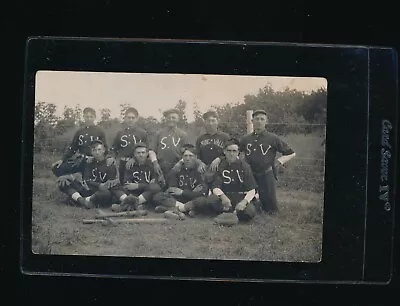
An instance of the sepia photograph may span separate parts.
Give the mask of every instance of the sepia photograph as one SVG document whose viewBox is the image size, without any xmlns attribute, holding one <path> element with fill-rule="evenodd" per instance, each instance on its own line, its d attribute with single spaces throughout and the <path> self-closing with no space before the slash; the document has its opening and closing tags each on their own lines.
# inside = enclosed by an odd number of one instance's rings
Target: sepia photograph
<svg viewBox="0 0 400 306">
<path fill-rule="evenodd" d="M 57 71 L 37 71 L 35 79 L 35 95 L 32 210 L 32 252 L 36 254 L 142 257 L 289 262 L 321 262 L 324 206 L 325 152 L 327 106 L 327 79 L 318 77 L 129 73 Z"/>
</svg>

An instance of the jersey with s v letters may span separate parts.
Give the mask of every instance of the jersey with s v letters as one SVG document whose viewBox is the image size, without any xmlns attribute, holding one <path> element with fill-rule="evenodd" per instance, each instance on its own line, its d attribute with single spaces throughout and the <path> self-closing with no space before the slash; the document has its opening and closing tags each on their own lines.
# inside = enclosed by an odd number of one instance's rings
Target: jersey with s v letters
<svg viewBox="0 0 400 306">
<path fill-rule="evenodd" d="M 80 129 L 75 133 L 72 141 L 70 145 L 67 149 L 62 159 L 64 162 L 71 157 L 77 152 L 78 152 L 84 155 L 90 156 L 92 155 L 91 150 L 91 143 L 95 140 L 101 140 L 105 145 L 106 143 L 105 134 L 102 128 L 93 124 L 92 126 L 87 126 Z"/>
<path fill-rule="evenodd" d="M 239 192 L 246 192 L 251 190 L 257 188 L 257 184 L 254 177 L 250 166 L 245 161 L 238 159 L 232 163 L 230 163 L 224 159 L 219 165 L 216 177 L 212 185 L 212 188 L 220 188 L 224 192 L 230 193 Z"/>
<path fill-rule="evenodd" d="M 148 160 L 147 159 L 145 163 L 141 165 L 136 162 L 135 163 L 132 167 L 131 169 L 126 169 L 124 175 L 124 179 L 123 183 L 149 184 L 152 180 L 156 179 L 156 174 L 154 170 L 153 163 Z"/>
<path fill-rule="evenodd" d="M 181 149 L 183 145 L 191 143 L 189 140 L 186 132 L 178 128 L 171 129 L 165 128 L 158 132 L 152 140 L 149 147 L 156 153 L 157 159 L 161 162 L 175 163 L 181 159 Z"/>
<path fill-rule="evenodd" d="M 175 171 L 171 171 L 168 176 L 168 185 L 171 187 L 177 187 L 183 190 L 183 196 L 197 197 L 206 195 L 208 188 L 200 172 L 195 168 L 197 167 L 191 168 L 187 168 L 184 166 L 182 166 L 181 170 L 176 172 Z M 197 189 L 197 191 L 193 190 Z"/>
<path fill-rule="evenodd" d="M 99 184 L 107 182 L 109 180 L 113 180 L 117 179 L 117 170 L 114 164 L 107 166 L 106 160 L 100 161 L 93 160 L 90 164 L 86 162 L 84 167 L 83 174 L 83 179 L 89 187 L 97 187 Z"/>
<path fill-rule="evenodd" d="M 265 130 L 258 134 L 254 132 L 246 135 L 240 140 L 240 151 L 244 152 L 245 156 L 245 159 L 251 167 L 254 173 L 259 173 L 266 170 L 270 167 L 274 165 L 277 152 L 281 153 L 283 155 L 289 155 L 295 152 L 292 149 L 286 142 L 281 139 L 275 134 L 268 132 Z"/>
<path fill-rule="evenodd" d="M 129 127 L 122 130 L 118 131 L 115 137 L 110 151 L 116 153 L 114 154 L 123 157 L 133 157 L 134 147 L 137 143 L 142 142 L 148 145 L 148 137 L 147 133 L 143 128 L 138 127 L 129 128 Z"/>
</svg>

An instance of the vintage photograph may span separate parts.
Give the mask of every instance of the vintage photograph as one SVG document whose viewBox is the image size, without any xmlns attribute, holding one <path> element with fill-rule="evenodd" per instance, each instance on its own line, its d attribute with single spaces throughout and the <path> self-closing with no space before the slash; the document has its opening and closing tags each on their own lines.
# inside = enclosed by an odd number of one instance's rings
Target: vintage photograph
<svg viewBox="0 0 400 306">
<path fill-rule="evenodd" d="M 35 100 L 32 212 L 32 251 L 37 254 L 115 256 L 293 262 L 317 262 L 321 261 L 324 196 L 325 151 L 327 105 L 327 80 L 323 78 L 297 77 L 181 74 L 117 73 L 57 71 L 39 71 L 36 75 Z"/>
</svg>

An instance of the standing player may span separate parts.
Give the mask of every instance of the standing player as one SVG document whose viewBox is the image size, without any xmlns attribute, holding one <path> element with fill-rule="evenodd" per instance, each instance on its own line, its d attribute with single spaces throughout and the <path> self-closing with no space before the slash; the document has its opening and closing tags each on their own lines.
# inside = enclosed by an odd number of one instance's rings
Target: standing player
<svg viewBox="0 0 400 306">
<path fill-rule="evenodd" d="M 257 185 L 249 165 L 243 160 L 239 158 L 239 142 L 235 139 L 231 139 L 225 142 L 224 148 L 224 153 L 225 157 L 220 164 L 214 180 L 212 184 L 212 195 L 208 197 L 206 201 L 199 202 L 190 201 L 183 205 L 179 206 L 181 212 L 190 212 L 194 213 L 201 212 L 221 213 L 226 212 L 234 212 L 240 221 L 248 221 L 254 218 L 256 211 L 252 201 L 255 195 Z"/>
<path fill-rule="evenodd" d="M 168 184 L 169 188 L 164 192 L 160 192 L 153 197 L 153 202 L 157 205 L 155 209 L 158 212 L 164 212 L 168 210 L 173 210 L 183 205 L 189 201 L 195 202 L 200 201 L 202 202 L 206 200 L 206 196 L 208 193 L 208 188 L 200 172 L 198 171 L 196 163 L 196 153 L 195 146 L 188 144 L 182 147 L 181 157 L 183 158 L 184 164 L 179 172 L 171 171 L 168 176 Z"/>
<path fill-rule="evenodd" d="M 260 202 L 264 211 L 270 214 L 274 214 L 278 211 L 276 193 L 276 181 L 275 168 L 281 166 L 293 158 L 296 154 L 288 144 L 282 140 L 276 135 L 266 130 L 267 118 L 267 113 L 263 110 L 256 110 L 252 116 L 254 131 L 244 136 L 240 141 L 240 148 L 244 155 L 246 160 L 250 165 L 257 183 Z M 283 155 L 276 160 L 276 153 L 280 153 Z"/>
<path fill-rule="evenodd" d="M 137 143 L 142 142 L 148 144 L 148 136 L 146 131 L 136 125 L 139 116 L 138 112 L 135 108 L 131 107 L 126 110 L 124 116 L 123 124 L 124 128 L 117 133 L 113 142 L 112 146 L 110 150 L 110 157 L 114 159 L 119 157 L 119 178 L 121 183 L 123 182 L 125 169 L 128 167 L 132 166 L 134 162 L 133 158 L 134 152 L 134 148 Z M 155 170 L 159 173 L 161 171 L 156 158 L 155 154 L 153 151 L 149 152 L 149 156 L 154 165 Z M 127 162 L 132 159 L 131 163 L 127 167 Z"/>
<path fill-rule="evenodd" d="M 84 127 L 80 129 L 76 132 L 70 145 L 67 149 L 63 157 L 52 165 L 52 170 L 55 175 L 58 176 L 65 174 L 67 172 L 71 173 L 77 169 L 75 169 L 76 163 L 76 159 L 73 160 L 74 155 L 82 155 L 81 160 L 85 159 L 91 156 L 91 143 L 95 140 L 101 140 L 104 144 L 106 143 L 105 134 L 103 130 L 98 126 L 94 125 L 94 121 L 96 117 L 96 113 L 94 109 L 88 107 L 83 110 Z M 113 160 L 108 160 L 109 165 Z"/>
<path fill-rule="evenodd" d="M 115 187 L 112 191 L 117 198 L 122 203 L 112 205 L 112 210 L 117 211 L 121 211 L 139 209 L 139 210 L 143 209 L 143 204 L 151 201 L 154 194 L 161 192 L 161 188 L 157 181 L 158 177 L 154 170 L 154 166 L 148 158 L 148 149 L 146 143 L 138 142 L 133 149 L 135 162 L 130 169 L 125 169 L 124 178 L 122 182 L 122 186 Z"/>
<path fill-rule="evenodd" d="M 105 159 L 106 153 L 106 148 L 104 144 L 101 140 L 94 140 L 91 145 L 91 154 L 94 160 L 90 163 L 82 162 L 82 172 L 78 172 L 71 174 L 63 175 L 58 178 L 59 186 L 61 190 L 72 198 L 75 203 L 87 208 L 92 208 L 95 206 L 107 206 L 111 204 L 111 192 L 108 190 L 117 184 L 117 171 L 114 163 L 108 166 Z"/>
<path fill-rule="evenodd" d="M 178 128 L 177 125 L 179 121 L 179 112 L 174 109 L 170 109 L 163 113 L 166 119 L 166 127 L 158 132 L 153 139 L 149 148 L 155 152 L 164 177 L 166 177 L 173 167 L 178 163 L 181 158 L 181 150 L 183 145 L 191 143 L 186 132 Z"/>
</svg>

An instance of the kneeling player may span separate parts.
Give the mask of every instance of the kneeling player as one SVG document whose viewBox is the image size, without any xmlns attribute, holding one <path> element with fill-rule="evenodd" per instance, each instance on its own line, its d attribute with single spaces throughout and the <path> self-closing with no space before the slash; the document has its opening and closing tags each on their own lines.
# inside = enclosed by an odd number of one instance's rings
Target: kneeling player
<svg viewBox="0 0 400 306">
<path fill-rule="evenodd" d="M 130 168 L 125 170 L 122 186 L 114 187 L 112 191 L 122 204 L 112 204 L 112 210 L 117 211 L 122 211 L 139 209 L 143 209 L 143 204 L 151 201 L 154 195 L 162 190 L 160 186 L 157 182 L 157 176 L 154 169 L 153 163 L 148 158 L 149 153 L 147 145 L 142 142 L 135 145 L 133 151 L 135 162 Z"/>
<path fill-rule="evenodd" d="M 186 212 L 194 211 L 194 213 L 207 210 L 216 213 L 231 212 L 235 213 L 240 221 L 248 221 L 254 218 L 256 210 L 252 202 L 256 192 L 256 183 L 250 167 L 246 162 L 238 158 L 239 154 L 239 144 L 237 140 L 231 139 L 225 143 L 224 154 L 226 158 L 220 163 L 213 185 L 212 195 L 208 197 L 206 202 L 196 202 L 192 201 L 185 204 L 179 211 Z"/>
<path fill-rule="evenodd" d="M 157 205 L 155 209 L 156 211 L 161 213 L 170 210 L 175 210 L 175 209 L 183 206 L 186 202 L 191 201 L 196 203 L 199 202 L 205 202 L 208 189 L 206 184 L 201 174 L 197 168 L 196 161 L 196 150 L 194 145 L 187 144 L 182 147 L 183 165 L 178 172 L 171 170 L 167 178 L 167 182 L 169 187 L 165 192 L 161 192 L 155 195 L 152 201 Z"/>
<path fill-rule="evenodd" d="M 118 183 L 116 168 L 114 164 L 108 166 L 105 159 L 106 151 L 104 143 L 100 140 L 95 140 L 91 145 L 91 153 L 94 159 L 89 163 L 84 161 L 81 165 L 82 172 L 78 172 L 71 174 L 61 175 L 58 179 L 60 190 L 70 196 L 74 202 L 89 209 L 95 206 L 106 206 L 110 205 L 112 196 L 109 190 L 111 187 Z"/>
</svg>

